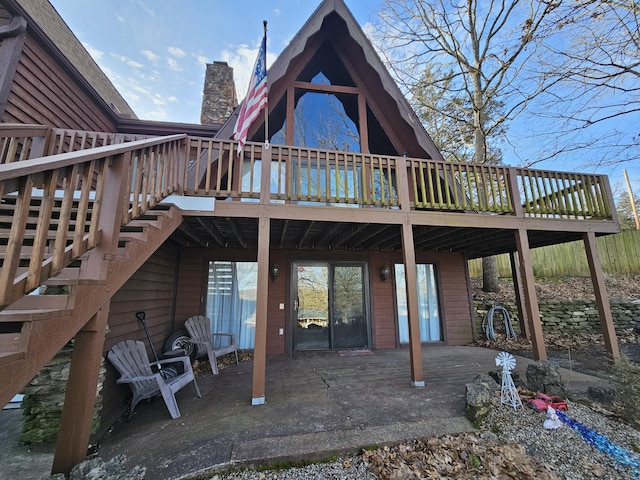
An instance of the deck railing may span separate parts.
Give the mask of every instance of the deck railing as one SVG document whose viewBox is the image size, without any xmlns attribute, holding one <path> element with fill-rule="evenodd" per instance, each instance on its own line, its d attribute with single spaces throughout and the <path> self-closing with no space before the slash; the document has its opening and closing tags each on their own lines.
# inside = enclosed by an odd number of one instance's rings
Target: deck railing
<svg viewBox="0 0 640 480">
<path fill-rule="evenodd" d="M 275 145 L 266 150 L 263 144 L 247 143 L 241 157 L 236 152 L 237 142 L 188 137 L 188 163 L 178 183 L 184 194 L 232 199 L 260 199 L 262 159 L 270 158 L 269 191 L 270 201 L 281 203 L 354 206 L 384 208 L 398 208 L 402 207 L 397 187 L 405 181 L 409 188 L 408 209 L 424 210 L 512 215 L 541 218 L 578 219 L 611 219 L 613 206 L 607 176 L 525 169 L 516 167 L 469 164 L 398 157 Z M 37 126 L 0 125 L 0 163 L 9 163 L 39 156 L 88 149 L 138 140 L 144 136 L 53 129 Z M 406 173 L 398 168 L 400 164 L 406 165 Z"/>
<path fill-rule="evenodd" d="M 74 259 L 99 244 L 104 228 L 115 232 L 156 205 L 161 200 L 179 189 L 179 183 L 186 160 L 185 135 L 170 136 L 88 149 L 86 142 L 66 144 L 84 148 L 81 152 L 61 153 L 42 158 L 26 159 L 27 154 L 18 153 L 19 149 L 11 149 L 0 166 L 0 195 L 3 201 L 0 207 L 0 216 L 8 233 L 3 236 L 5 243 L 0 245 L 3 261 L 0 270 L 0 306 L 6 305 L 39 286 L 45 279 L 57 274 Z M 31 142 L 28 135 L 15 136 L 27 151 Z M 0 136 L 0 145 L 10 145 L 12 139 Z"/>
<path fill-rule="evenodd" d="M 270 198 L 272 202 L 286 202 L 300 204 L 346 205 L 395 208 L 402 206 L 397 189 L 401 181 L 409 184 L 409 208 L 416 210 L 428 210 L 493 214 L 509 214 L 543 218 L 584 219 L 612 219 L 612 207 L 610 190 L 606 176 L 525 169 L 500 165 L 483 165 L 408 158 L 402 159 L 406 167 L 406 173 L 399 170 L 399 157 L 344 152 L 275 145 L 271 145 L 268 152 L 270 156 Z M 262 161 L 267 153 L 263 144 L 247 143 L 241 157 L 236 154 L 237 144 L 231 141 L 219 141 L 190 137 L 190 166 L 184 177 L 185 194 L 243 199 L 260 197 Z"/>
</svg>

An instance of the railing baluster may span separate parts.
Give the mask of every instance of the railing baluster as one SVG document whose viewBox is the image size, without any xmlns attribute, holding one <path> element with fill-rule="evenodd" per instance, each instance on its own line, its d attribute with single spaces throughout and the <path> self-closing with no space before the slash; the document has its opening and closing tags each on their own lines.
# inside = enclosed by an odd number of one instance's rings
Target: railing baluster
<svg viewBox="0 0 640 480">
<path fill-rule="evenodd" d="M 10 298 L 13 283 L 19 263 L 21 251 L 25 234 L 25 228 L 28 218 L 33 186 L 33 175 L 28 175 L 22 179 L 15 205 L 9 237 L 7 241 L 6 250 L 2 267 L 0 270 L 0 305 L 7 305 Z"/>
<path fill-rule="evenodd" d="M 76 213 L 76 222 L 73 236 L 72 255 L 73 259 L 79 257 L 83 252 L 82 244 L 83 240 L 89 205 L 91 191 L 95 167 L 95 160 L 93 160 L 88 164 L 84 164 L 84 171 L 82 175 L 79 175 L 79 180 L 82 182 L 81 187 L 81 192 Z"/>
</svg>

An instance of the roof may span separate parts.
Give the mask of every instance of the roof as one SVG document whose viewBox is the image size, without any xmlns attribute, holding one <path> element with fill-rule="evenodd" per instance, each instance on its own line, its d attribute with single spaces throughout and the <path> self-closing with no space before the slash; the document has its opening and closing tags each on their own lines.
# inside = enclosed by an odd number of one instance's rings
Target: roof
<svg viewBox="0 0 640 480">
<path fill-rule="evenodd" d="M 330 41 L 355 71 L 368 94 L 381 107 L 388 124 L 393 125 L 393 129 L 409 156 L 424 158 L 442 159 L 442 156 L 375 50 L 343 0 L 324 0 L 314 12 L 268 70 L 269 99 L 274 105 L 284 93 L 288 84 L 295 79 L 290 75 L 302 62 L 306 63 L 308 59 L 305 55 L 308 49 L 315 48 L 324 41 Z M 230 138 L 237 114 L 233 114 L 219 131 L 218 138 Z"/>
<path fill-rule="evenodd" d="M 93 59 L 81 43 L 48 0 L 7 0 L 7 7 L 18 14 L 27 16 L 28 28 L 45 42 L 49 40 L 49 46 L 55 53 L 59 52 L 62 56 L 61 60 L 71 69 L 75 69 L 88 85 L 98 96 L 116 115 L 123 114 L 132 118 L 137 118 L 133 110 Z"/>
</svg>

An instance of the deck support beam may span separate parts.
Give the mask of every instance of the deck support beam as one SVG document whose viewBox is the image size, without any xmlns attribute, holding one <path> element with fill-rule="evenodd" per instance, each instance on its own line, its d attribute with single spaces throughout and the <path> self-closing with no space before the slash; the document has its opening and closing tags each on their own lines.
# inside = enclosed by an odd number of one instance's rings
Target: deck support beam
<svg viewBox="0 0 640 480">
<path fill-rule="evenodd" d="M 535 286 L 535 281 L 530 250 L 528 237 L 526 229 L 522 228 L 515 231 L 515 237 L 519 261 L 519 268 L 522 280 L 523 290 L 524 309 L 528 318 L 529 326 L 529 331 L 531 338 L 534 360 L 547 360 L 546 348 L 543 335 Z"/>
<path fill-rule="evenodd" d="M 64 404 L 52 467 L 52 474 L 61 473 L 69 475 L 72 468 L 86 458 L 90 437 L 105 336 L 109 309 L 108 301 L 76 335 L 72 355 L 70 372 L 66 390 Z"/>
<path fill-rule="evenodd" d="M 415 251 L 412 225 L 405 222 L 402 226 L 403 259 L 405 267 L 405 272 L 408 314 L 411 370 L 411 385 L 415 387 L 425 387 L 423 371 L 420 333 L 418 311 L 417 278 L 417 269 L 415 257 Z"/>
<path fill-rule="evenodd" d="M 619 348 L 610 307 L 608 295 L 606 289 L 601 263 L 597 247 L 595 234 L 592 232 L 583 233 L 583 239 L 594 290 L 605 347 L 611 356 L 613 361 L 617 361 L 620 357 Z"/>
<path fill-rule="evenodd" d="M 262 213 L 258 219 L 257 259 L 258 265 L 255 336 L 254 345 L 252 400 L 252 405 L 261 405 L 265 403 L 266 353 L 268 309 L 269 278 L 270 272 L 269 260 L 270 246 L 270 218 L 267 214 Z M 261 175 L 260 204 L 266 206 L 270 204 L 270 193 L 271 149 L 265 146 L 264 151 Z"/>
<path fill-rule="evenodd" d="M 529 328 L 530 321 L 528 317 L 526 309 L 523 308 L 523 300 L 524 294 L 521 274 L 518 262 L 518 257 L 516 252 L 512 252 L 509 256 L 510 260 L 515 297 L 519 320 L 521 335 L 525 338 L 530 340 L 531 338 Z"/>
</svg>

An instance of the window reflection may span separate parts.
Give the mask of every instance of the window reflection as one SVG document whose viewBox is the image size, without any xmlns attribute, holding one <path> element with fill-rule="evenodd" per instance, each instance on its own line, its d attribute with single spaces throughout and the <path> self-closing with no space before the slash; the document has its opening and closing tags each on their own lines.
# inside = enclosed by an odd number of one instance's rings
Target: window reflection
<svg viewBox="0 0 640 480">
<path fill-rule="evenodd" d="M 303 147 L 360 152 L 360 137 L 357 125 L 357 99 L 355 95 L 323 93 L 317 92 L 303 92 L 297 102 L 294 115 L 294 145 Z"/>
</svg>

